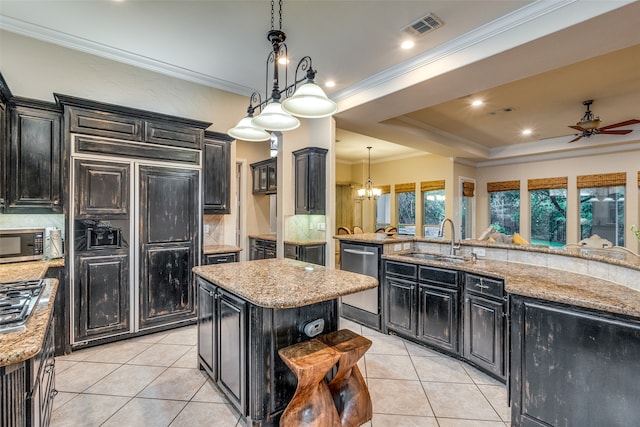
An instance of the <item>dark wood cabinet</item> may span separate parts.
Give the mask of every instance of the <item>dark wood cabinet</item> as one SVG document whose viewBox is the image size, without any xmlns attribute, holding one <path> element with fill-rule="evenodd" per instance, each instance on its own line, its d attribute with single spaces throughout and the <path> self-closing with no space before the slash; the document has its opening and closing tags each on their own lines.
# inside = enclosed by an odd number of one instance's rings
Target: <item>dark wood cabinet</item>
<svg viewBox="0 0 640 427">
<path fill-rule="evenodd" d="M 203 154 L 203 175 L 204 179 L 203 192 L 204 214 L 230 214 L 230 186 L 231 172 L 230 155 L 232 139 L 222 134 L 206 131 L 205 136 Z"/>
<path fill-rule="evenodd" d="M 195 287 L 192 280 L 192 269 L 195 264 L 198 234 L 198 190 L 199 172 L 194 170 L 152 166 L 140 166 L 140 180 L 139 184 L 140 204 L 139 222 L 140 230 L 140 307 L 139 322 L 142 329 L 169 322 L 186 319 L 195 315 L 194 295 Z"/>
<path fill-rule="evenodd" d="M 272 240 L 268 240 L 257 238 L 249 238 L 250 246 L 250 260 L 276 258 L 276 241 Z"/>
<path fill-rule="evenodd" d="M 45 278 L 53 278 L 58 280 L 58 288 L 56 293 L 56 297 L 54 305 L 53 318 L 55 356 L 60 356 L 71 352 L 70 341 L 69 315 L 71 310 L 68 307 L 68 284 L 66 278 L 66 274 L 65 267 L 48 267 Z"/>
<path fill-rule="evenodd" d="M 130 312 L 129 259 L 127 254 L 106 253 L 102 252 L 98 255 L 81 255 L 76 257 L 76 279 L 74 283 L 75 307 L 74 313 L 75 337 L 76 342 L 115 334 L 130 331 L 129 312 Z"/>
<path fill-rule="evenodd" d="M 200 367 L 206 371 L 219 386 L 243 416 L 247 414 L 247 377 L 246 373 L 247 365 L 246 355 L 247 335 L 247 303 L 243 300 L 202 279 L 197 279 L 198 287 L 198 358 Z"/>
<path fill-rule="evenodd" d="M 464 302 L 464 334 L 463 357 L 467 360 L 486 371 L 502 379 L 506 379 L 506 335 L 504 283 L 500 280 L 479 276 L 467 273 L 465 277 Z"/>
<path fill-rule="evenodd" d="M 6 185 L 5 212 L 10 213 L 28 212 L 41 213 L 62 213 L 62 179 L 61 158 L 62 154 L 61 133 L 61 114 L 58 105 L 15 97 L 9 103 L 8 113 L 10 117 L 9 142 L 6 167 L 8 171 Z"/>
<path fill-rule="evenodd" d="M 292 152 L 295 159 L 295 214 L 307 214 L 324 215 L 326 208 L 326 158 L 327 150 L 322 148 L 314 147 L 310 147 L 303 149 Z"/>
<path fill-rule="evenodd" d="M 385 261 L 384 272 L 384 318 L 385 328 L 403 336 L 415 338 L 416 333 L 417 311 L 416 301 L 417 277 L 417 266 L 415 265 L 390 261 Z"/>
<path fill-rule="evenodd" d="M 454 353 L 458 353 L 458 337 L 459 303 L 460 294 L 458 290 L 436 285 L 429 285 L 424 283 L 420 283 L 419 288 L 419 314 L 418 339 L 435 347 Z"/>
<path fill-rule="evenodd" d="M 236 262 L 238 261 L 238 254 L 234 252 L 231 253 L 207 254 L 203 255 L 203 265 L 212 265 L 225 263 Z"/>
<path fill-rule="evenodd" d="M 314 244 L 313 245 L 284 243 L 284 257 L 320 265 L 325 265 L 325 244 Z"/>
<path fill-rule="evenodd" d="M 511 426 L 579 426 L 584 427 L 637 425 L 640 418 L 640 407 L 637 403 L 640 378 L 640 319 L 512 295 L 510 303 L 511 332 L 510 393 L 512 412 Z"/>
<path fill-rule="evenodd" d="M 277 191 L 277 158 L 271 158 L 250 165 L 252 169 L 252 182 L 253 194 L 275 194 Z"/>
</svg>

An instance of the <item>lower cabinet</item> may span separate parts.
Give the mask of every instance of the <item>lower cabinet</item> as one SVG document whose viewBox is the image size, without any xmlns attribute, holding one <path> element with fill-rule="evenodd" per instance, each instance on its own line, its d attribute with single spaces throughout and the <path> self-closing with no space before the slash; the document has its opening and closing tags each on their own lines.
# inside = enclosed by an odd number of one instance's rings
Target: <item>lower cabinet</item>
<svg viewBox="0 0 640 427">
<path fill-rule="evenodd" d="M 459 308 L 459 290 L 431 284 L 423 283 L 419 283 L 418 311 L 418 340 L 447 351 L 454 353 L 458 353 L 458 320 L 460 311 Z"/>
<path fill-rule="evenodd" d="M 385 288 L 386 310 L 385 316 L 387 329 L 402 335 L 415 336 L 417 315 L 416 308 L 416 287 L 417 289 L 416 275 L 417 267 L 413 266 L 391 262 L 386 262 Z"/>
<path fill-rule="evenodd" d="M 201 367 L 205 370 L 224 392 L 231 401 L 246 415 L 246 349 L 245 351 L 247 326 L 246 302 L 234 296 L 206 281 L 198 279 L 198 357 Z"/>
<path fill-rule="evenodd" d="M 284 248 L 285 258 L 289 258 L 319 265 L 325 265 L 325 244 L 316 244 L 310 245 L 285 243 Z"/>
<path fill-rule="evenodd" d="M 465 280 L 464 303 L 464 334 L 463 357 L 478 366 L 500 378 L 506 379 L 506 329 L 505 324 L 506 314 L 505 310 L 506 302 L 504 297 L 503 282 L 498 280 L 467 274 Z M 480 293 L 475 289 L 480 289 Z"/>
<path fill-rule="evenodd" d="M 0 367 L 0 426 L 5 427 L 44 427 L 49 426 L 53 407 L 53 400 L 56 394 L 55 387 L 54 330 L 50 321 L 42 346 L 41 351 L 32 358 L 26 361 L 11 365 Z"/>
<path fill-rule="evenodd" d="M 585 427 L 608 426 L 617 427 L 637 425 L 640 418 L 640 407 L 637 403 L 640 377 L 640 319 L 512 295 L 510 303 L 511 332 L 510 393 L 512 412 L 511 426 L 578 426 Z"/>
<path fill-rule="evenodd" d="M 250 238 L 250 260 L 263 259 L 267 259 L 276 258 L 276 242 L 272 240 L 268 240 L 256 238 Z"/>
</svg>

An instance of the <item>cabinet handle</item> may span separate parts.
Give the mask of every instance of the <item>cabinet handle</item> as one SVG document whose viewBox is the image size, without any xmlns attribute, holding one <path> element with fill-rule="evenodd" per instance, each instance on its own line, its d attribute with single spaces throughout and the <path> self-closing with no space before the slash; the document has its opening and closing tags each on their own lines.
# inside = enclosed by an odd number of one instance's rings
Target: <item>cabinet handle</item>
<svg viewBox="0 0 640 427">
<path fill-rule="evenodd" d="M 208 292 L 210 297 L 214 297 L 215 295 L 215 293 L 211 291 Z"/>
<path fill-rule="evenodd" d="M 54 389 L 52 389 L 50 393 L 49 398 L 52 399 L 59 393 L 58 390 Z"/>
</svg>

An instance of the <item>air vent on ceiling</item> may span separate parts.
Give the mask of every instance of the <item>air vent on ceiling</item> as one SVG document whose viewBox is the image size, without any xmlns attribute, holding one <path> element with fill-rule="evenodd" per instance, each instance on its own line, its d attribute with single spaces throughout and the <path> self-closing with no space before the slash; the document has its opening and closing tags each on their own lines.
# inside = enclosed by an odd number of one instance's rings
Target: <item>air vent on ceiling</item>
<svg viewBox="0 0 640 427">
<path fill-rule="evenodd" d="M 429 14 L 415 21 L 403 29 L 403 31 L 415 37 L 423 36 L 429 32 L 439 28 L 444 25 L 444 22 L 433 13 L 429 13 Z"/>
</svg>

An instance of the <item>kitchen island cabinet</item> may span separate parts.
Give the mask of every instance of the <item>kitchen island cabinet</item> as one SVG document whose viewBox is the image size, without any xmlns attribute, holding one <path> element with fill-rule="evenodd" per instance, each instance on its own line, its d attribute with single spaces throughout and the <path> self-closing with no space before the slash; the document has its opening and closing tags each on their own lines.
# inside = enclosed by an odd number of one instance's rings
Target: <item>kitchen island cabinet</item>
<svg viewBox="0 0 640 427">
<path fill-rule="evenodd" d="M 289 259 L 267 259 L 254 261 L 194 267 L 198 283 L 198 363 L 218 385 L 250 426 L 277 426 L 281 415 L 296 390 L 297 380 L 278 354 L 278 350 L 309 339 L 315 335 L 311 332 L 305 334 L 305 326 L 314 322 L 322 325 L 314 331 L 321 333 L 337 331 L 338 325 L 338 297 L 376 287 L 378 282 L 371 277 L 327 268 Z"/>
</svg>

